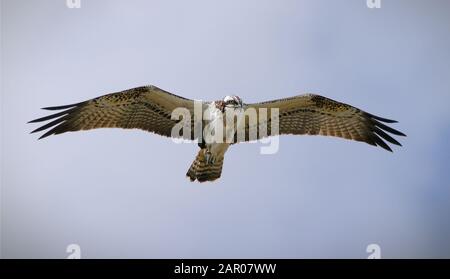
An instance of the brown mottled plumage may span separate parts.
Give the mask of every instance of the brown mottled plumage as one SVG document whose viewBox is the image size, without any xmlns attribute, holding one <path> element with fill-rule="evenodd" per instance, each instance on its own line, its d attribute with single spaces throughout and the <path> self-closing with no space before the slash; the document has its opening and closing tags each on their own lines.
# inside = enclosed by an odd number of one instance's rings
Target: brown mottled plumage
<svg viewBox="0 0 450 279">
<path fill-rule="evenodd" d="M 198 180 L 199 182 L 212 181 L 220 178 L 222 170 L 223 164 L 223 157 L 219 158 L 213 163 L 208 163 L 205 156 L 206 148 L 202 148 L 199 152 L 191 166 L 186 174 L 190 179 L 192 181 Z"/>
<path fill-rule="evenodd" d="M 115 93 L 105 95 L 87 101 L 65 106 L 50 107 L 42 108 L 46 110 L 62 110 L 64 111 L 31 121 L 29 123 L 39 122 L 54 119 L 53 121 L 31 132 L 33 133 L 52 128 L 40 137 L 40 139 L 53 135 L 64 133 L 70 131 L 88 130 L 99 128 L 120 128 L 129 129 L 136 128 L 156 133 L 160 135 L 170 137 L 172 128 L 178 122 L 171 119 L 171 114 L 174 109 L 178 107 L 186 107 L 193 115 L 194 105 L 194 101 L 180 97 L 162 90 L 153 86 L 146 86 Z"/>
<path fill-rule="evenodd" d="M 363 142 L 392 151 L 386 142 L 401 146 L 399 142 L 391 137 L 388 133 L 399 136 L 406 135 L 382 123 L 395 123 L 396 121 L 379 117 L 363 111 L 355 107 L 313 94 L 307 94 L 294 97 L 252 104 L 243 104 L 238 96 L 228 96 L 223 100 L 201 103 L 204 112 L 209 106 L 218 111 L 223 112 L 228 109 L 234 110 L 252 108 L 257 111 L 261 108 L 268 108 L 268 118 L 264 123 L 258 118 L 258 125 L 250 126 L 246 122 L 246 140 L 249 140 L 249 132 L 263 125 L 267 126 L 267 135 L 274 135 L 271 130 L 271 123 L 279 121 L 279 134 L 314 135 L 334 136 Z M 100 128 L 120 128 L 131 129 L 135 128 L 153 132 L 162 136 L 171 137 L 172 128 L 181 120 L 171 120 L 171 114 L 174 109 L 181 107 L 188 109 L 191 116 L 191 135 L 176 135 L 188 139 L 194 139 L 194 101 L 175 95 L 153 86 L 144 86 L 102 96 L 83 102 L 71 105 L 43 108 L 47 110 L 63 110 L 54 114 L 31 121 L 31 123 L 46 121 L 50 122 L 36 129 L 31 133 L 47 130 L 40 138 L 72 131 L 86 130 Z M 229 145 L 221 143 L 215 143 L 208 145 L 204 143 L 198 143 L 201 148 L 196 158 L 186 174 L 193 181 L 198 180 L 199 182 L 215 180 L 221 176 L 224 155 Z M 270 108 L 279 108 L 279 113 L 278 119 L 270 114 Z M 199 120 L 198 127 L 203 127 Z"/>
<path fill-rule="evenodd" d="M 379 117 L 363 111 L 350 105 L 338 102 L 322 96 L 311 94 L 306 94 L 293 97 L 248 105 L 248 107 L 253 107 L 258 111 L 259 108 L 279 108 L 279 134 L 308 135 L 318 135 L 339 137 L 357 141 L 365 142 L 371 145 L 378 146 L 392 152 L 392 149 L 386 144 L 385 140 L 393 144 L 401 146 L 399 142 L 387 134 L 386 131 L 395 135 L 402 136 L 406 135 L 382 123 L 396 123 L 396 121 Z M 271 125 L 267 123 L 268 134 L 271 134 Z M 268 122 L 272 121 L 268 110 Z M 249 129 L 247 126 L 247 134 Z"/>
</svg>

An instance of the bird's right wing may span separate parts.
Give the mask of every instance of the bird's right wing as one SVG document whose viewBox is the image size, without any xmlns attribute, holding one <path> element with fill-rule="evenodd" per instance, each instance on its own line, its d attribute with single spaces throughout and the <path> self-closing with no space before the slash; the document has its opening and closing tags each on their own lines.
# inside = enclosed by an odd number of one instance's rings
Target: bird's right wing
<svg viewBox="0 0 450 279">
<path fill-rule="evenodd" d="M 154 86 L 144 86 L 102 96 L 86 101 L 71 105 L 43 108 L 47 110 L 62 110 L 60 112 L 34 120 L 29 122 L 32 123 L 51 120 L 52 121 L 36 129 L 32 133 L 50 129 L 40 137 L 40 138 L 72 131 L 86 130 L 100 128 L 118 128 L 131 129 L 136 128 L 155 133 L 164 136 L 171 137 L 172 129 L 181 119 L 171 119 L 172 111 L 178 108 L 184 108 L 189 111 L 191 118 L 191 134 L 187 135 L 179 134 L 178 137 L 182 137 L 186 139 L 194 139 L 194 101 L 172 94 Z"/>
</svg>

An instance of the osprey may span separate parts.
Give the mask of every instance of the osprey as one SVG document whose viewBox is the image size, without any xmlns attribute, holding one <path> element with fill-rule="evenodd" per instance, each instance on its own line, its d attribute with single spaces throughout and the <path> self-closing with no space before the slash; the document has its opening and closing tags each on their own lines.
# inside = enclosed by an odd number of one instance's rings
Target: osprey
<svg viewBox="0 0 450 279">
<path fill-rule="evenodd" d="M 200 150 L 186 174 L 192 181 L 213 181 L 221 176 L 224 155 L 230 145 L 251 140 L 250 132 L 255 129 L 257 139 L 269 136 L 274 136 L 286 134 L 301 135 L 316 135 L 331 136 L 363 142 L 392 151 L 386 142 L 401 146 L 401 144 L 386 132 L 399 136 L 406 135 L 382 123 L 395 123 L 396 121 L 376 116 L 347 104 L 341 103 L 319 95 L 308 94 L 287 98 L 258 103 L 246 104 L 237 96 L 227 96 L 222 100 L 210 102 L 201 102 L 200 109 L 210 117 L 206 120 L 195 115 L 195 101 L 172 94 L 154 86 L 144 86 L 109 94 L 75 104 L 42 108 L 53 111 L 62 111 L 28 122 L 32 123 L 50 120 L 50 122 L 36 129 L 32 133 L 38 132 L 49 129 L 39 139 L 52 135 L 61 134 L 66 132 L 102 128 L 109 128 L 140 129 L 168 137 L 192 140 L 198 140 Z M 224 138 L 232 138 L 232 141 L 213 141 L 199 140 L 208 132 L 214 132 L 214 123 L 223 122 L 230 119 L 223 115 L 231 112 L 238 115 L 243 115 L 247 109 L 255 109 L 257 113 L 257 124 L 240 122 L 235 125 L 224 127 Z M 173 129 L 181 120 L 173 117 L 172 112 L 179 108 L 183 108 L 190 116 L 184 126 L 190 126 L 189 132 L 173 134 Z M 277 109 L 277 114 L 271 113 L 264 119 L 260 113 L 261 109 Z M 244 137 L 237 137 L 238 127 L 243 127 Z M 278 129 L 273 129 L 274 125 L 268 125 L 276 122 Z M 269 134 L 260 133 L 265 129 Z"/>
</svg>

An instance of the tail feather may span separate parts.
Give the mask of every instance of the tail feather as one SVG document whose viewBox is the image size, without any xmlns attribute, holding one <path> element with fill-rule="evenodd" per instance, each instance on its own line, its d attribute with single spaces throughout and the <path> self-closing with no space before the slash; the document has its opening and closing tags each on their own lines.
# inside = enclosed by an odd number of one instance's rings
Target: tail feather
<svg viewBox="0 0 450 279">
<path fill-rule="evenodd" d="M 223 157 L 219 158 L 216 158 L 215 162 L 211 164 L 207 163 L 205 155 L 206 149 L 201 149 L 196 157 L 196 158 L 190 167 L 186 175 L 193 181 L 198 180 L 199 182 L 212 181 L 218 179 L 221 175 L 223 163 Z"/>
</svg>

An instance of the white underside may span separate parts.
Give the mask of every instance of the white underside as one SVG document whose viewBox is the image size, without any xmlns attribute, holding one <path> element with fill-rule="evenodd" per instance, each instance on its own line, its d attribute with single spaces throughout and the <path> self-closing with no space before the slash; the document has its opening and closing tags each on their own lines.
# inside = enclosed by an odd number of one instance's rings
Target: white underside
<svg viewBox="0 0 450 279">
<path fill-rule="evenodd" d="M 226 121 L 223 119 L 226 117 L 233 117 L 233 114 L 222 113 L 219 109 L 217 109 L 214 102 L 209 106 L 208 110 L 210 122 L 205 128 L 204 135 L 208 133 L 211 134 L 211 130 L 215 128 L 218 121 L 222 121 L 226 127 L 225 128 L 226 138 L 233 138 L 237 128 L 233 126 L 229 127 L 225 125 Z M 207 152 L 210 154 L 206 157 L 211 156 L 206 160 L 212 163 L 218 159 L 222 159 L 230 144 L 224 140 L 221 142 L 208 142 L 208 140 L 206 144 Z M 233 109 L 235 108 L 230 108 L 226 107 L 225 110 Z M 239 108 L 240 112 L 244 112 L 242 108 Z M 240 125 L 240 123 L 237 124 Z"/>
</svg>

